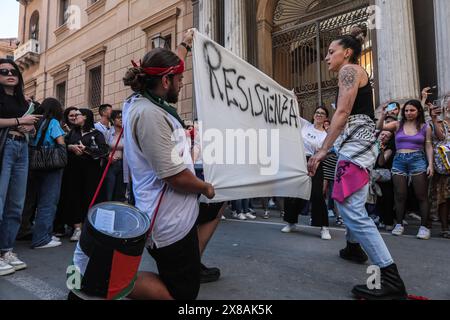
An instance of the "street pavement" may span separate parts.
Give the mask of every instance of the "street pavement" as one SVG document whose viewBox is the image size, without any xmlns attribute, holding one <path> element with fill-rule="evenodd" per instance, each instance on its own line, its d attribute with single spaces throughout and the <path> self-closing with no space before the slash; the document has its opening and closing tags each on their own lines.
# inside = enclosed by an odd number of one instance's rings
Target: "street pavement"
<svg viewBox="0 0 450 320">
<path fill-rule="evenodd" d="M 345 300 L 352 299 L 350 292 L 353 285 L 365 283 L 369 275 L 365 273 L 369 264 L 363 266 L 347 262 L 339 258 L 338 253 L 345 244 L 345 229 L 334 226 L 331 230 L 332 241 L 324 241 L 320 239 L 320 229 L 308 227 L 309 217 L 301 217 L 301 232 L 286 234 L 279 232 L 284 226 L 278 212 L 272 211 L 272 219 L 262 220 L 262 211 L 258 209 L 258 219 L 254 221 L 240 221 L 229 219 L 221 222 L 203 257 L 203 262 L 208 266 L 219 267 L 223 275 L 218 282 L 201 285 L 199 300 Z M 386 233 L 383 236 L 397 264 L 410 294 L 426 297 L 435 300 L 450 300 L 450 240 L 434 238 L 426 242 L 415 238 L 418 227 L 417 222 L 411 221 L 407 229 L 409 234 L 398 238 Z M 27 242 L 17 242 L 16 251 L 29 267 L 12 275 L 0 277 L 0 300 L 64 300 L 68 292 L 65 286 L 65 271 L 71 260 L 75 245 L 64 238 L 62 247 L 43 250 L 31 250 Z M 145 251 L 140 270 L 156 271 L 155 263 Z M 439 224 L 434 229 L 439 232 Z"/>
</svg>

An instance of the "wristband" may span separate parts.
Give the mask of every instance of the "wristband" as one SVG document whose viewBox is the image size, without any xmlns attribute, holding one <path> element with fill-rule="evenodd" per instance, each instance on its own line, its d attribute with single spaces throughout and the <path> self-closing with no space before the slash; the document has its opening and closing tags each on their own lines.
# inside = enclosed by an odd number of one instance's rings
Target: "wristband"
<svg viewBox="0 0 450 320">
<path fill-rule="evenodd" d="M 180 45 L 186 48 L 187 51 L 190 52 L 192 51 L 192 47 L 188 45 L 184 42 L 183 41 Z"/>
</svg>

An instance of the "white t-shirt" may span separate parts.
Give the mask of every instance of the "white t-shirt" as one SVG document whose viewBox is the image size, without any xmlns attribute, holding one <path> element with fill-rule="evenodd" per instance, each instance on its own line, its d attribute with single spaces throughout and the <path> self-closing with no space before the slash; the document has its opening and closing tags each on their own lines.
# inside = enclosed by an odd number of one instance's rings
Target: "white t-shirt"
<svg viewBox="0 0 450 320">
<path fill-rule="evenodd" d="M 104 125 L 100 122 L 98 122 L 94 124 L 95 129 L 96 129 L 101 132 L 104 136 L 107 143 L 108 143 L 109 140 L 111 135 L 114 131 L 114 127 L 108 127 Z"/>
<path fill-rule="evenodd" d="M 135 95 L 125 102 L 123 112 L 125 154 L 133 181 L 133 189 L 136 201 L 136 207 L 149 215 L 151 220 L 154 215 L 165 184 L 163 180 L 178 174 L 188 168 L 195 176 L 194 167 L 190 151 L 190 145 L 184 129 L 178 121 L 164 110 L 140 95 Z M 166 247 L 184 238 L 193 227 L 197 219 L 199 210 L 197 194 L 189 194 L 177 192 L 168 185 L 162 200 L 149 245 L 155 244 L 159 248 Z"/>
<path fill-rule="evenodd" d="M 301 125 L 301 133 L 303 138 L 306 156 L 309 157 L 315 155 L 322 146 L 327 136 L 327 131 L 321 131 L 316 129 L 313 124 L 306 120 L 300 117 Z"/>
</svg>

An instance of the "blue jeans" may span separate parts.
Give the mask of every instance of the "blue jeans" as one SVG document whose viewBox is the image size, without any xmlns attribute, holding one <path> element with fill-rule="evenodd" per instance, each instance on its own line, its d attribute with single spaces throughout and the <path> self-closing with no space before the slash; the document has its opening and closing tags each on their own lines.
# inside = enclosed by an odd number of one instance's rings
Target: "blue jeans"
<svg viewBox="0 0 450 320">
<path fill-rule="evenodd" d="M 105 179 L 105 183 L 106 201 L 114 201 L 125 202 L 126 200 L 125 193 L 126 195 L 126 184 L 124 183 L 123 162 L 124 161 L 120 160 L 111 164 L 111 165 Z"/>
<path fill-rule="evenodd" d="M 428 165 L 425 153 L 422 150 L 417 152 L 407 153 L 397 153 L 394 158 L 392 170 L 392 174 L 403 176 L 407 176 L 407 177 L 419 175 L 427 172 Z"/>
<path fill-rule="evenodd" d="M 363 247 L 373 264 L 383 268 L 392 265 L 394 262 L 391 255 L 374 222 L 368 215 L 365 206 L 369 190 L 369 186 L 368 184 L 346 199 L 344 203 L 334 202 L 344 220 L 347 230 L 347 241 L 351 243 L 358 243 Z M 350 160 L 344 157 L 340 157 L 339 161 L 346 160 Z"/>
<path fill-rule="evenodd" d="M 232 206 L 232 211 L 236 211 L 238 214 L 241 213 L 245 213 L 243 214 L 250 212 L 249 209 L 249 199 L 243 199 L 241 200 L 235 200 L 231 202 Z"/>
<path fill-rule="evenodd" d="M 7 252 L 13 249 L 16 237 L 21 224 L 21 218 L 26 194 L 28 171 L 28 145 L 26 141 L 14 141 L 8 138 L 5 143 L 3 158 L 0 174 L 0 252 Z"/>
<path fill-rule="evenodd" d="M 53 224 L 55 217 L 60 194 L 62 180 L 63 170 L 55 170 L 43 172 L 30 172 L 32 176 L 29 183 L 35 185 L 34 189 L 37 194 L 37 207 L 32 240 L 32 248 L 46 245 L 52 240 Z"/>
</svg>

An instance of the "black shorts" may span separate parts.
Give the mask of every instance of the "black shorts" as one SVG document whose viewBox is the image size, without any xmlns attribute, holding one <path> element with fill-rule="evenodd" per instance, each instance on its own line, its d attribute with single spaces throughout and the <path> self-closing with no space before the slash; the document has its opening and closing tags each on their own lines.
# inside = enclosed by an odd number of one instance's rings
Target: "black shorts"
<svg viewBox="0 0 450 320">
<path fill-rule="evenodd" d="M 202 225 L 210 222 L 216 219 L 220 210 L 225 202 L 220 202 L 222 203 L 210 203 L 212 204 L 200 203 L 200 205 L 199 214 L 196 223 L 197 226 Z"/>
<path fill-rule="evenodd" d="M 190 232 L 184 238 L 173 244 L 167 247 L 161 248 L 148 249 L 149 254 L 154 258 L 157 264 L 159 275 L 166 286 L 172 297 L 176 300 L 195 300 L 198 295 L 200 287 L 200 262 L 199 243 L 197 233 L 197 226 L 194 226 Z"/>
</svg>

